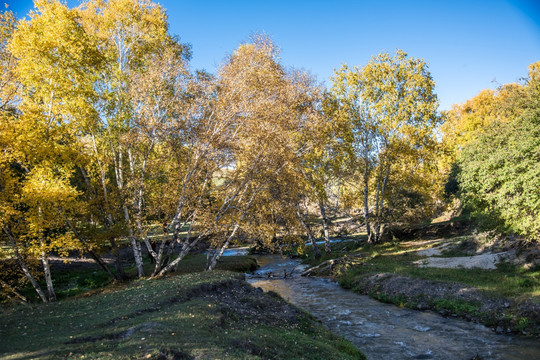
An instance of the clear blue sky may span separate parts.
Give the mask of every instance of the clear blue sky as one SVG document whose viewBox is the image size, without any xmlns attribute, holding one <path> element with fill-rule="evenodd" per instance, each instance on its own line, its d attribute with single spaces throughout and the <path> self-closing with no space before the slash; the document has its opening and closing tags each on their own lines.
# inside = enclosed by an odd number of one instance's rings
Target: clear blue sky
<svg viewBox="0 0 540 360">
<path fill-rule="evenodd" d="M 502 0 L 461 0 L 449 1 L 427 0 L 362 1 L 282 0 L 275 1 L 251 0 L 194 1 L 176 0 L 156 0 L 168 11 L 171 33 L 179 35 L 182 41 L 192 44 L 193 51 L 192 68 L 215 72 L 218 65 L 242 42 L 247 40 L 252 33 L 263 32 L 271 36 L 281 48 L 284 65 L 306 69 L 327 85 L 334 69 L 343 63 L 362 66 L 374 55 L 382 51 L 393 51 L 398 48 L 405 50 L 409 55 L 424 59 L 429 65 L 437 86 L 436 90 L 441 103 L 441 109 L 449 109 L 452 103 L 461 103 L 477 94 L 480 90 L 515 81 L 527 75 L 527 65 L 540 59 L 540 2 L 533 0 L 506 1 Z M 10 7 L 21 18 L 33 7 L 31 0 L 6 0 Z M 68 0 L 69 6 L 77 6 L 79 0 Z"/>
</svg>

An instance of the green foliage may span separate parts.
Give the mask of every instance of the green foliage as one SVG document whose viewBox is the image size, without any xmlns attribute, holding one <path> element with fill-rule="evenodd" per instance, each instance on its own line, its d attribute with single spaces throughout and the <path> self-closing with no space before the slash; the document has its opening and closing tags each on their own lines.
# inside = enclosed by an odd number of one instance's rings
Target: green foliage
<svg viewBox="0 0 540 360">
<path fill-rule="evenodd" d="M 460 171 L 458 176 L 462 198 L 466 206 L 469 206 L 475 215 L 487 220 L 493 225 L 501 224 L 509 231 L 535 239 L 540 239 L 540 222 L 538 218 L 540 211 L 540 193 L 537 188 L 540 183 L 540 109 L 528 112 L 509 122 L 494 124 L 474 141 L 465 146 L 459 160 Z"/>
<path fill-rule="evenodd" d="M 456 299 L 441 298 L 434 300 L 432 304 L 437 311 L 443 310 L 447 310 L 451 312 L 460 316 L 468 314 L 473 315 L 478 315 L 480 304 L 476 302 L 465 301 Z"/>
<path fill-rule="evenodd" d="M 458 160 L 448 167 L 449 175 L 445 194 L 459 196 L 466 209 L 486 228 L 493 228 L 518 234 L 533 239 L 540 239 L 540 222 L 537 217 L 540 212 L 540 194 L 537 187 L 540 182 L 540 78 L 540 62 L 529 66 L 529 76 L 523 84 L 505 84 L 495 91 L 485 90 L 461 106 L 456 106 L 446 116 L 447 120 L 442 128 L 443 138 L 450 159 Z"/>
</svg>

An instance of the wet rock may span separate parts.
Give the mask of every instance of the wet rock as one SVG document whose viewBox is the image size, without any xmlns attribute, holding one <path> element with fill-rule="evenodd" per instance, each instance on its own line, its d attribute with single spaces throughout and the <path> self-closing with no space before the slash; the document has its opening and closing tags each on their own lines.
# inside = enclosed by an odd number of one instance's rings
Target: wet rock
<svg viewBox="0 0 540 360">
<path fill-rule="evenodd" d="M 426 332 L 430 330 L 431 328 L 429 327 L 425 327 L 417 325 L 413 327 L 413 329 L 419 332 Z"/>
<path fill-rule="evenodd" d="M 443 316 L 447 316 L 451 313 L 447 310 L 443 310 L 445 309 L 441 310 L 440 309 L 439 314 L 441 314 Z"/>
</svg>

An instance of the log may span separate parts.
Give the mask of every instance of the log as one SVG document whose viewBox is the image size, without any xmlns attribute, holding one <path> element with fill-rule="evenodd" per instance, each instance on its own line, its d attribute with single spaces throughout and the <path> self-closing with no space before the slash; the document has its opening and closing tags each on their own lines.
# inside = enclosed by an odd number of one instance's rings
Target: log
<svg viewBox="0 0 540 360">
<path fill-rule="evenodd" d="M 301 276 L 311 276 L 311 274 L 315 271 L 325 271 L 333 268 L 336 264 L 341 263 L 343 263 L 350 259 L 355 258 L 361 258 L 366 256 L 363 254 L 355 254 L 353 255 L 347 255 L 339 258 L 327 260 L 318 265 L 315 266 L 307 269 L 301 273 Z"/>
</svg>

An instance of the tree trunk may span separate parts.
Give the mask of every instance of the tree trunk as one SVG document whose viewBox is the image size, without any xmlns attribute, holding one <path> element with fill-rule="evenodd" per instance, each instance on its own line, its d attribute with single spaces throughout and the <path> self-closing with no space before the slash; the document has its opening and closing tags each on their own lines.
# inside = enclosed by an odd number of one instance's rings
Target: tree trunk
<svg viewBox="0 0 540 360">
<path fill-rule="evenodd" d="M 366 165 L 364 172 L 364 186 L 363 197 L 364 213 L 364 217 L 366 226 L 366 230 L 368 239 L 368 243 L 371 243 L 373 241 L 372 236 L 370 220 L 369 215 L 369 198 L 368 200 L 369 192 L 369 170 L 367 164 Z"/>
<path fill-rule="evenodd" d="M 114 221 L 110 210 L 110 206 L 108 198 L 108 193 L 106 177 L 106 173 L 99 158 L 99 153 L 96 142 L 94 134 L 91 135 L 93 145 L 94 153 L 99 167 L 100 181 L 103 193 L 103 201 L 104 213 L 102 214 L 103 218 L 103 226 L 111 231 L 114 225 Z M 115 261 L 115 268 L 117 273 L 114 277 L 118 280 L 124 280 L 126 277 L 118 247 L 114 238 L 110 239 L 112 251 Z M 117 174 L 116 165 L 114 166 L 115 174 Z M 88 181 L 86 185 L 90 187 L 90 182 Z"/>
<path fill-rule="evenodd" d="M 54 290 L 51 273 L 47 255 L 44 249 L 41 252 L 41 260 L 43 267 L 44 274 L 48 292 L 50 302 L 53 302 L 57 300 L 56 297 Z M 45 245 L 43 239 L 41 239 L 41 244 L 42 248 Z"/>
<path fill-rule="evenodd" d="M 148 237 L 145 237 L 144 240 L 144 242 L 147 248 L 149 255 L 155 260 L 153 261 L 157 261 L 158 255 L 154 250 L 149 240 L 148 241 Z"/>
<path fill-rule="evenodd" d="M 26 277 L 27 277 L 38 294 L 43 302 L 48 302 L 46 295 L 41 288 L 36 280 L 32 275 L 19 251 L 14 238 L 11 232 L 7 228 L 3 228 L 4 233 L 8 236 L 11 245 L 13 249 L 18 263 Z"/>
<path fill-rule="evenodd" d="M 155 259 L 155 265 L 154 270 L 150 277 L 152 277 L 158 274 L 158 273 L 162 268 L 163 261 L 163 256 L 166 244 L 166 240 L 164 240 L 160 245 L 157 253 Z M 173 242 L 171 241 L 169 246 L 172 246 Z"/>
<path fill-rule="evenodd" d="M 35 279 L 31 274 L 26 264 L 20 255 L 17 249 L 17 259 L 19 264 L 25 275 L 29 280 L 36 291 L 42 300 L 44 302 L 48 302 L 46 295 L 41 288 L 38 283 Z"/>
<path fill-rule="evenodd" d="M 148 242 L 146 235 L 147 234 L 143 235 L 144 230 L 142 225 L 144 194 L 144 183 L 146 171 L 147 160 L 150 153 L 153 147 L 153 140 L 149 147 L 144 156 L 141 168 L 141 172 L 138 189 L 134 196 L 134 200 L 136 204 L 136 216 L 135 214 L 137 232 L 139 237 L 144 237 L 150 254 L 155 260 L 156 256 L 157 256 Z M 139 273 L 139 277 L 144 276 L 144 272 L 143 268 L 141 242 L 137 239 L 135 239 L 137 249 L 136 262 Z M 134 161 L 131 155 L 131 152 L 129 152 L 130 166 L 132 173 L 134 173 Z M 137 263 L 137 255 L 141 261 Z M 133 239 L 132 244 L 133 246 Z"/>
<path fill-rule="evenodd" d="M 372 241 L 373 243 L 377 243 L 379 239 L 379 235 L 380 215 L 379 207 L 380 205 L 380 199 L 381 193 L 380 195 L 381 183 L 381 175 L 378 175 L 377 178 L 376 194 L 375 199 L 375 206 L 374 219 Z"/>
<path fill-rule="evenodd" d="M 329 220 L 327 216 L 326 215 L 326 211 L 324 203 L 321 201 L 319 204 L 320 211 L 323 223 L 323 228 L 325 240 L 325 253 L 327 254 L 331 253 L 330 241 L 329 230 Z"/>
<path fill-rule="evenodd" d="M 376 242 L 381 242 L 382 240 L 385 228 L 384 217 L 384 198 L 387 184 L 390 172 L 390 166 L 388 166 L 383 182 L 380 195 L 380 204 L 378 207 L 378 214 L 377 233 Z"/>
<path fill-rule="evenodd" d="M 142 258 L 142 253 L 140 243 L 135 237 L 133 231 L 132 227 L 128 208 L 126 202 L 126 198 L 124 190 L 123 171 L 123 150 L 120 144 L 118 147 L 118 159 L 116 162 L 116 157 L 115 155 L 114 168 L 118 190 L 119 190 L 122 203 L 122 207 L 124 219 L 126 225 L 128 229 L 128 237 L 131 241 L 132 250 L 138 274 L 138 278 L 144 277 L 144 272 Z M 128 160 L 130 167 L 133 167 L 133 164 Z M 128 151 L 128 158 L 130 154 Z"/>
<path fill-rule="evenodd" d="M 308 235 L 308 239 L 312 246 L 314 254 L 314 257 L 317 259 L 321 257 L 321 254 L 319 250 L 314 237 L 313 236 L 310 228 L 306 222 L 303 218 L 303 217 L 298 210 L 297 215 L 302 225 L 306 231 Z"/>
<path fill-rule="evenodd" d="M 142 251 L 140 241 L 135 238 L 134 236 L 130 235 L 131 243 L 134 257 L 137 270 L 138 274 L 138 278 L 140 278 L 144 277 L 144 272 L 142 255 Z"/>
<path fill-rule="evenodd" d="M 120 250 L 114 238 L 113 237 L 110 241 L 112 246 L 112 250 L 114 258 L 115 267 L 119 280 L 124 280 L 126 279 L 126 275 L 125 273 L 121 255 Z"/>
<path fill-rule="evenodd" d="M 382 241 L 384 234 L 384 233 L 386 229 L 386 225 L 387 224 L 381 223 L 379 227 L 379 241 Z"/>
<path fill-rule="evenodd" d="M 0 285 L 1 285 L 10 291 L 18 298 L 19 298 L 22 303 L 26 303 L 29 301 L 24 296 L 20 294 L 17 290 L 4 281 L 0 279 Z"/>
<path fill-rule="evenodd" d="M 77 230 L 74 226 L 71 221 L 67 220 L 66 219 L 66 223 L 71 230 L 83 246 L 85 252 L 89 253 L 94 260 L 109 276 L 115 280 L 120 280 L 118 276 L 114 274 L 100 256 L 90 249 L 86 241 Z"/>
<path fill-rule="evenodd" d="M 225 249 L 229 246 L 230 242 L 234 237 L 239 227 L 237 223 L 234 227 L 232 232 L 223 245 L 219 250 L 220 251 L 216 251 L 212 257 L 211 261 L 207 268 L 207 271 L 212 271 L 215 267 L 219 259 L 222 255 Z"/>
<path fill-rule="evenodd" d="M 131 227 L 129 214 L 128 209 L 126 204 L 124 202 L 123 209 L 124 215 L 124 219 L 128 228 L 129 237 L 131 241 L 131 244 L 134 258 L 136 267 L 138 272 L 138 278 L 144 277 L 144 273 L 142 256 L 142 252 L 141 245 L 139 240 L 135 238 L 132 227 Z"/>
<path fill-rule="evenodd" d="M 108 192 L 107 187 L 106 174 L 101 162 L 99 159 L 99 154 L 94 134 L 92 134 L 91 137 L 92 139 L 95 158 L 99 167 L 101 185 L 103 192 L 103 198 L 104 206 L 106 210 L 106 217 L 107 223 L 103 222 L 106 227 L 108 222 L 109 227 L 112 228 L 114 223 L 111 212 L 110 211 L 110 207 L 108 199 Z"/>
<path fill-rule="evenodd" d="M 94 251 L 87 249 L 86 251 L 89 253 L 94 260 L 109 276 L 115 280 L 120 280 L 120 277 L 114 274 L 100 256 L 95 253 Z"/>
<path fill-rule="evenodd" d="M 312 234 L 311 231 L 308 230 L 308 238 L 310 243 L 311 243 L 314 253 L 314 258 L 317 259 L 321 257 L 322 256 L 318 247 L 316 243 L 315 239 Z"/>
<path fill-rule="evenodd" d="M 339 204 L 341 193 L 341 185 L 342 187 L 341 181 L 342 180 L 338 179 L 337 190 L 336 199 L 335 210 L 336 208 L 336 213 L 339 213 Z"/>
<path fill-rule="evenodd" d="M 182 249 L 177 258 L 168 264 L 164 267 L 159 272 L 155 277 L 160 277 L 164 275 L 168 272 L 175 268 L 178 263 L 188 254 L 192 247 L 198 243 L 206 233 L 200 235 L 194 240 L 190 243 L 189 244 L 185 243 L 185 245 Z"/>
</svg>

